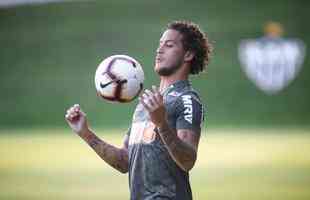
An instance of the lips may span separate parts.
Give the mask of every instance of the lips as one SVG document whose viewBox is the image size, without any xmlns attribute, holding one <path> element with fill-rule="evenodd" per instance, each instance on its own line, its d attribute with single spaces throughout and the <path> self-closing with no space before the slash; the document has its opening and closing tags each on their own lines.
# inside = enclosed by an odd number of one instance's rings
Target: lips
<svg viewBox="0 0 310 200">
<path fill-rule="evenodd" d="M 161 62 L 162 60 L 162 58 L 158 56 L 156 56 L 156 60 L 155 58 L 156 62 Z"/>
</svg>

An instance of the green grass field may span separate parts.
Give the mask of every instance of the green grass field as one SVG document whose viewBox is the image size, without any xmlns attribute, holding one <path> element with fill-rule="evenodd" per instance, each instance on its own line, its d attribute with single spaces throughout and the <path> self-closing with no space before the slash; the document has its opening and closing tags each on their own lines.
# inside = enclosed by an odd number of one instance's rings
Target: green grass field
<svg viewBox="0 0 310 200">
<path fill-rule="evenodd" d="M 203 136 L 200 143 L 198 160 L 195 167 L 191 172 L 191 180 L 194 199 L 207 199 L 218 200 L 222 199 L 249 200 L 277 199 L 284 200 L 310 200 L 310 138 L 309 129 L 258 129 L 254 130 L 240 129 L 209 129 Z M 63 130 L 58 129 L 41 130 L 37 129 L 29 130 L 0 130 L 0 199 L 7 200 L 16 199 L 28 200 L 46 199 L 69 200 L 90 199 L 94 200 L 98 199 L 128 199 L 129 194 L 128 187 L 128 177 L 115 171 L 108 166 L 81 140 L 67 129 Z M 107 132 L 98 130 L 99 136 L 117 145 L 121 143 L 122 135 L 113 131 Z"/>
</svg>

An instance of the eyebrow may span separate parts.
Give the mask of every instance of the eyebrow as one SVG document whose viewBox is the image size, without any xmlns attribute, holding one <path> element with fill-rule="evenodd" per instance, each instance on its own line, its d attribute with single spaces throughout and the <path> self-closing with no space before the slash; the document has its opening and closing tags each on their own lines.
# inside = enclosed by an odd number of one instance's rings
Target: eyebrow
<svg viewBox="0 0 310 200">
<path fill-rule="evenodd" d="M 174 42 L 175 44 L 176 40 L 169 39 L 171 40 L 164 40 L 166 41 L 160 40 L 158 41 L 160 42 Z"/>
</svg>

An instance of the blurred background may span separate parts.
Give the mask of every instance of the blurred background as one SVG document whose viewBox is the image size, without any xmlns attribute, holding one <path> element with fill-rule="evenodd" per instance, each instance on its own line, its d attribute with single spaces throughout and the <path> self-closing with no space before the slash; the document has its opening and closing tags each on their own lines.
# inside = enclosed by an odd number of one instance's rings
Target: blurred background
<svg viewBox="0 0 310 200">
<path fill-rule="evenodd" d="M 246 39 L 261 38 L 264 34 L 264 25 L 270 21 L 279 22 L 283 28 L 283 38 L 295 38 L 301 40 L 306 47 L 310 40 L 309 14 L 310 4 L 307 0 L 233 0 L 185 1 L 181 0 L 153 1 L 132 0 L 70 1 L 16 0 L 0 0 L 0 194 L 1 199 L 128 199 L 129 193 L 126 175 L 122 175 L 110 168 L 80 139 L 71 132 L 64 120 L 65 109 L 78 102 L 87 114 L 90 124 L 100 137 L 117 145 L 121 144 L 122 137 L 131 122 L 131 116 L 137 101 L 127 104 L 112 104 L 99 99 L 95 94 L 94 75 L 98 64 L 106 57 L 116 54 L 127 54 L 137 59 L 143 66 L 145 73 L 145 88 L 160 81 L 153 71 L 154 56 L 161 33 L 165 30 L 166 24 L 174 20 L 191 20 L 198 24 L 207 34 L 214 47 L 213 57 L 206 73 L 192 77 L 192 84 L 200 94 L 207 109 L 205 122 L 200 145 L 197 164 L 191 172 L 191 179 L 194 199 L 310 199 L 310 156 L 306 153 L 310 151 L 310 91 L 310 59 L 306 52 L 300 68 L 289 83 L 275 94 L 269 94 L 259 89 L 243 70 L 238 53 L 240 42 Z"/>
</svg>

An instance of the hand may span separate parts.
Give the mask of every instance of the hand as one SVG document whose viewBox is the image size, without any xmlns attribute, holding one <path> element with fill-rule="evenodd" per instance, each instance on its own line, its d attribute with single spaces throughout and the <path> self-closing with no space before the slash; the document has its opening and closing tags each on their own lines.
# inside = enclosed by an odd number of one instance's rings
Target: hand
<svg viewBox="0 0 310 200">
<path fill-rule="evenodd" d="M 139 98 L 139 100 L 144 107 L 145 107 L 148 112 L 152 122 L 158 127 L 163 127 L 166 123 L 166 110 L 164 106 L 163 97 L 160 93 L 156 86 L 152 86 L 152 91 L 146 89 L 144 93 Z"/>
<path fill-rule="evenodd" d="M 65 117 L 66 120 L 69 125 L 74 132 L 81 136 L 82 134 L 87 132 L 89 130 L 86 118 L 86 114 L 83 112 L 78 104 L 75 104 L 75 105 L 68 109 L 66 114 Z"/>
</svg>

